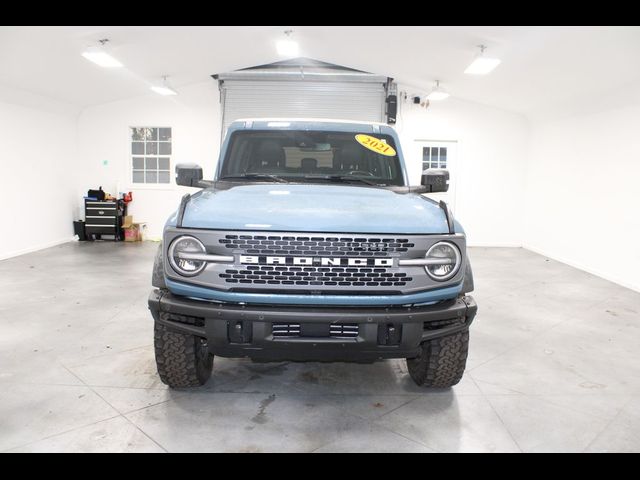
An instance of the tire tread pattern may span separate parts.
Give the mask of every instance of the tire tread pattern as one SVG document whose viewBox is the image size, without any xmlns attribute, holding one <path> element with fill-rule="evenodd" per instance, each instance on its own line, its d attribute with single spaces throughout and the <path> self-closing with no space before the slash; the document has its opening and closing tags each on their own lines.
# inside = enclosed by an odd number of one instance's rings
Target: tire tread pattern
<svg viewBox="0 0 640 480">
<path fill-rule="evenodd" d="M 469 341 L 469 331 L 465 331 L 427 341 L 422 344 L 422 352 L 420 356 L 414 359 L 407 359 L 407 368 L 412 379 L 420 386 L 440 388 L 447 388 L 457 384 L 461 379 L 465 370 Z"/>
<path fill-rule="evenodd" d="M 184 388 L 204 385 L 210 376 L 214 357 L 210 355 L 205 360 L 199 359 L 197 344 L 199 338 L 193 335 L 184 334 L 170 330 L 165 326 L 156 322 L 154 329 L 154 338 L 155 354 L 158 373 L 162 382 L 173 388 Z"/>
</svg>

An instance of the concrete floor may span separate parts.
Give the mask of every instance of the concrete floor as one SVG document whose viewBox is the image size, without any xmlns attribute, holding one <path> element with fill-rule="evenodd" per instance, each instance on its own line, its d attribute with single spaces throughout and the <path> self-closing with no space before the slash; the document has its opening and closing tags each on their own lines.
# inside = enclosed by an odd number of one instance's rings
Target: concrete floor
<svg viewBox="0 0 640 480">
<path fill-rule="evenodd" d="M 413 386 L 402 361 L 389 361 L 371 365 L 296 363 L 256 364 L 246 360 L 215 359 L 213 377 L 205 387 L 190 391 L 169 391 L 156 376 L 152 344 L 152 321 L 146 306 L 152 260 L 157 244 L 72 243 L 0 262 L 0 451 L 107 451 L 111 452 L 216 451 L 409 451 L 413 452 L 452 451 L 640 451 L 640 294 L 522 249 L 471 249 L 480 312 L 471 330 L 470 358 L 464 380 L 451 390 L 426 391 Z"/>
</svg>

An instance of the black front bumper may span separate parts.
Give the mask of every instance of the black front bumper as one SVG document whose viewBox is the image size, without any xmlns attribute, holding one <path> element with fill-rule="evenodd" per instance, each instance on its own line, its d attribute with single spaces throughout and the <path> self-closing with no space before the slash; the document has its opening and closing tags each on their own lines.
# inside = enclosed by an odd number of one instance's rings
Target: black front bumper
<svg viewBox="0 0 640 480">
<path fill-rule="evenodd" d="M 172 294 L 165 290 L 154 290 L 149 297 L 149 307 L 156 322 L 176 331 L 193 334 L 207 339 L 210 352 L 221 357 L 249 357 L 258 360 L 339 361 L 358 361 L 367 362 L 388 358 L 409 358 L 417 356 L 422 341 L 455 333 L 467 329 L 473 320 L 477 310 L 476 303 L 470 295 L 424 307 L 345 308 L 225 304 L 194 300 Z M 330 325 L 356 325 L 357 336 L 350 338 L 331 337 L 329 333 Z M 280 337 L 274 334 L 273 324 L 300 324 L 301 336 Z"/>
</svg>

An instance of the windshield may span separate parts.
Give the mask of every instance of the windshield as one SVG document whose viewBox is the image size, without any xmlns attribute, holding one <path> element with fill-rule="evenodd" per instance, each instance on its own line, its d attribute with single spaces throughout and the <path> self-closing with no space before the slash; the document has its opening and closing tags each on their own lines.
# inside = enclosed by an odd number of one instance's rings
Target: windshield
<svg viewBox="0 0 640 480">
<path fill-rule="evenodd" d="M 362 183 L 374 185 L 404 185 L 403 175 L 393 138 L 389 135 L 342 132 L 279 130 L 277 131 L 237 131 L 232 134 L 219 178 L 221 180 L 314 182 L 331 181 Z"/>
</svg>

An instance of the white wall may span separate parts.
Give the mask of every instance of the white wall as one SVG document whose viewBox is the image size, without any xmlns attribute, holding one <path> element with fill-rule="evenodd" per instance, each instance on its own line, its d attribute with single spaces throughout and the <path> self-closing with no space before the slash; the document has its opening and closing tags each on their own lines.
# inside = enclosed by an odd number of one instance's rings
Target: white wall
<svg viewBox="0 0 640 480">
<path fill-rule="evenodd" d="M 47 247 L 70 240 L 73 235 L 72 223 L 74 210 L 73 187 L 75 179 L 76 119 L 75 114 L 63 107 L 58 109 L 56 105 L 22 92 L 16 95 L 4 88 L 0 93 L 0 173 L 0 190 L 2 197 L 0 204 L 0 216 L 3 225 L 0 237 L 0 259 L 6 258 Z M 13 103 L 26 99 L 32 104 L 47 105 L 47 110 Z"/>
<path fill-rule="evenodd" d="M 78 165 L 82 174 L 76 187 L 76 196 L 80 208 L 82 195 L 90 188 L 102 186 L 104 190 L 118 196 L 120 192 L 133 191 L 133 201 L 129 206 L 129 214 L 133 215 L 135 221 L 148 222 L 148 236 L 160 237 L 165 220 L 177 207 L 181 197 L 186 192 L 196 190 L 177 186 L 173 183 L 169 186 L 159 186 L 135 185 L 130 183 L 130 139 L 129 126 L 165 126 L 172 127 L 173 142 L 172 179 L 174 183 L 173 169 L 176 163 L 198 163 L 203 167 L 205 178 L 212 178 L 217 159 L 220 139 L 220 108 L 217 82 L 211 81 L 179 89 L 179 95 L 172 97 L 162 97 L 155 94 L 90 107 L 82 111 L 78 123 Z"/>
<path fill-rule="evenodd" d="M 455 213 L 465 227 L 471 245 L 499 245 L 520 246 L 522 242 L 522 214 L 527 132 L 527 123 L 521 116 L 473 103 L 451 99 L 433 105 L 427 110 L 408 104 L 402 105 L 401 117 L 397 126 L 414 184 L 419 184 L 421 160 L 410 147 L 416 138 L 459 141 L 459 167 L 455 173 L 458 189 Z M 205 168 L 205 178 L 212 176 L 219 149 L 220 108 L 217 84 L 212 81 L 182 89 L 177 97 L 159 97 L 154 95 L 110 103 L 86 109 L 80 114 L 78 131 L 80 171 L 84 172 L 77 194 L 78 198 L 91 186 L 100 186 L 112 193 L 133 190 L 134 200 L 129 210 L 135 219 L 148 222 L 150 236 L 160 235 L 164 221 L 177 206 L 180 198 L 188 189 L 174 186 L 161 188 L 134 186 L 129 183 L 129 146 L 128 127 L 133 126 L 172 126 L 174 142 L 174 162 L 197 162 Z"/>
<path fill-rule="evenodd" d="M 397 125 L 412 184 L 419 184 L 422 166 L 420 151 L 414 147 L 416 139 L 448 141 L 457 141 L 457 158 L 456 170 L 451 171 L 452 181 L 456 181 L 455 216 L 463 225 L 467 234 L 469 246 L 521 246 L 523 235 L 524 183 L 528 141 L 529 125 L 524 116 L 451 97 L 443 101 L 434 102 L 426 109 L 409 102 L 401 102 Z"/>
<path fill-rule="evenodd" d="M 532 125 L 531 148 L 527 170 L 525 247 L 631 288 L 640 291 L 640 213 L 640 140 L 638 129 L 640 125 L 640 104 L 629 107 L 550 121 L 538 121 Z"/>
</svg>

